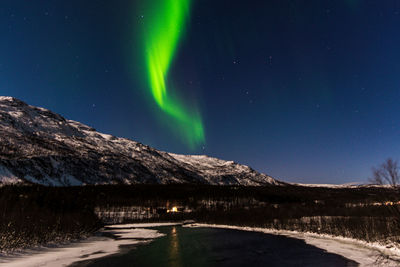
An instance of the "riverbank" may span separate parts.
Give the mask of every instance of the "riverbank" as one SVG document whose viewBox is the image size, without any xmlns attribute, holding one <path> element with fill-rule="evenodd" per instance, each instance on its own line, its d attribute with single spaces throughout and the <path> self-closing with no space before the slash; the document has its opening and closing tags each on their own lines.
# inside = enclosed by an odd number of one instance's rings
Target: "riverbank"
<svg viewBox="0 0 400 267">
<path fill-rule="evenodd" d="M 36 185 L 24 186 L 5 186 L 0 188 L 0 251 L 10 251 L 39 246 L 44 246 L 77 240 L 91 235 L 106 224 L 141 222 L 157 222 L 193 220 L 197 222 L 222 225 L 227 224 L 289 230 L 301 232 L 311 232 L 336 236 L 340 235 L 369 242 L 378 242 L 390 240 L 394 243 L 400 243 L 400 222 L 399 218 L 400 204 L 400 188 L 334 188 L 290 186 L 276 188 L 275 186 L 254 187 L 191 185 L 108 185 L 73 187 L 45 187 Z"/>
<path fill-rule="evenodd" d="M 0 254 L 0 266 L 15 267 L 39 266 L 43 267 L 49 266 L 66 266 L 78 261 L 100 258 L 120 252 L 122 247 L 141 244 L 150 242 L 154 239 L 164 235 L 155 230 L 146 228 L 150 227 L 176 225 L 173 223 L 159 223 L 157 224 L 140 224 L 112 225 L 107 226 L 100 231 L 96 235 L 80 241 L 49 247 L 38 246 L 34 248 L 16 251 L 6 254 Z"/>
<path fill-rule="evenodd" d="M 109 225 L 96 235 L 79 242 L 74 242 L 67 244 L 62 244 L 52 247 L 38 247 L 0 256 L 0 266 L 20 267 L 35 266 L 63 266 L 84 260 L 93 260 L 116 254 L 121 253 L 124 248 L 128 249 L 134 246 L 151 242 L 157 238 L 165 235 L 152 228 L 157 227 L 180 225 L 178 226 L 197 228 L 217 228 L 256 232 L 283 236 L 303 240 L 306 244 L 311 245 L 324 250 L 330 253 L 339 255 L 358 263 L 361 266 L 399 266 L 400 262 L 400 248 L 394 245 L 386 244 L 370 243 L 354 239 L 309 233 L 261 228 L 233 226 L 227 225 L 202 224 L 194 223 L 188 224 L 178 223 L 137 223 L 133 224 Z"/>
<path fill-rule="evenodd" d="M 226 225 L 206 224 L 194 223 L 183 227 L 197 227 L 218 228 L 239 230 L 246 231 L 259 232 L 268 234 L 281 235 L 293 238 L 304 240 L 306 243 L 325 250 L 328 252 L 340 255 L 344 257 L 352 260 L 360 264 L 360 266 L 400 266 L 400 248 L 399 244 L 391 243 L 374 243 L 350 238 L 307 232 L 303 232 L 269 229 L 265 228 L 249 227 Z"/>
</svg>

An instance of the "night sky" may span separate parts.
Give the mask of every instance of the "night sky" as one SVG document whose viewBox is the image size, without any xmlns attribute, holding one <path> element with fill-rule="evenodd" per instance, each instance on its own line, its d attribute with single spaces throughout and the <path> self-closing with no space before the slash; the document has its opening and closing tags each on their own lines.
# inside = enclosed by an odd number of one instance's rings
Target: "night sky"
<svg viewBox="0 0 400 267">
<path fill-rule="evenodd" d="M 387 157 L 400 158 L 400 1 L 354 0 L 292 0 L 246 0 L 193 0 L 178 32 L 180 36 L 166 78 L 168 93 L 175 99 L 168 108 L 190 114 L 180 121 L 164 110 L 152 95 L 145 55 L 150 42 L 158 39 L 157 31 L 153 31 L 155 12 L 171 12 L 160 8 L 165 0 L 128 1 L 124 0 L 102 1 L 32 1 L 2 0 L 0 6 L 0 94 L 16 97 L 33 105 L 45 107 L 66 117 L 92 126 L 98 131 L 129 138 L 165 151 L 188 154 L 204 154 L 249 165 L 255 169 L 285 181 L 309 183 L 342 183 L 367 181 L 372 167 L 384 161 Z M 195 142 L 191 138 L 192 119 L 202 130 Z"/>
</svg>

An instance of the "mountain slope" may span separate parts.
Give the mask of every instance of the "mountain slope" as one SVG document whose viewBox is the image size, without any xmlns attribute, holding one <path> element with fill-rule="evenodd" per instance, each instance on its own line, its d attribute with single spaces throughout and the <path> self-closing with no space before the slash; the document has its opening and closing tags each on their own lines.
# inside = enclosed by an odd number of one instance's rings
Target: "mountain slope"
<svg viewBox="0 0 400 267">
<path fill-rule="evenodd" d="M 0 183 L 8 183 L 27 182 L 58 186 L 92 184 L 113 184 L 158 183 L 162 184 L 173 183 L 195 183 L 229 185 L 249 185 L 284 184 L 264 174 L 259 173 L 244 165 L 205 156 L 196 156 L 180 155 L 159 151 L 153 148 L 131 140 L 100 133 L 88 126 L 75 121 L 65 119 L 61 116 L 46 109 L 32 106 L 12 97 L 0 97 Z"/>
</svg>

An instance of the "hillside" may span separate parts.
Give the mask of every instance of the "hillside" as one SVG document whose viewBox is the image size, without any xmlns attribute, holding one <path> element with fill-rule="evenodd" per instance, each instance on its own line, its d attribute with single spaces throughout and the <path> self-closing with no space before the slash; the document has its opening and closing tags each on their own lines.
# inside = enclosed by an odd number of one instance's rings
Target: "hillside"
<svg viewBox="0 0 400 267">
<path fill-rule="evenodd" d="M 225 185 L 280 185 L 284 184 L 267 175 L 258 172 L 247 166 L 202 155 L 179 155 L 161 151 L 128 139 L 100 133 L 91 127 L 75 121 L 67 119 L 47 109 L 32 106 L 12 97 L 0 97 L 0 183 L 5 184 L 24 182 L 55 186 L 62 186 L 92 184 L 136 184 L 140 183 L 151 184 L 189 183 L 198 184 Z"/>
</svg>

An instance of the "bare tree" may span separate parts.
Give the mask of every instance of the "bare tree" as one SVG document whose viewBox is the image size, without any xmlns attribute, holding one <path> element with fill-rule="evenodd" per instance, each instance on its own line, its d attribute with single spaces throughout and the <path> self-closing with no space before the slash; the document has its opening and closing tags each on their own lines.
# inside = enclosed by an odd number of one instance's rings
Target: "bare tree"
<svg viewBox="0 0 400 267">
<path fill-rule="evenodd" d="M 370 182 L 381 185 L 388 184 L 392 186 L 395 186 L 400 185 L 400 175 L 399 171 L 398 162 L 390 158 L 389 157 L 386 161 L 376 168 L 372 168 L 372 171 L 373 175 L 371 179 L 370 177 Z"/>
</svg>

